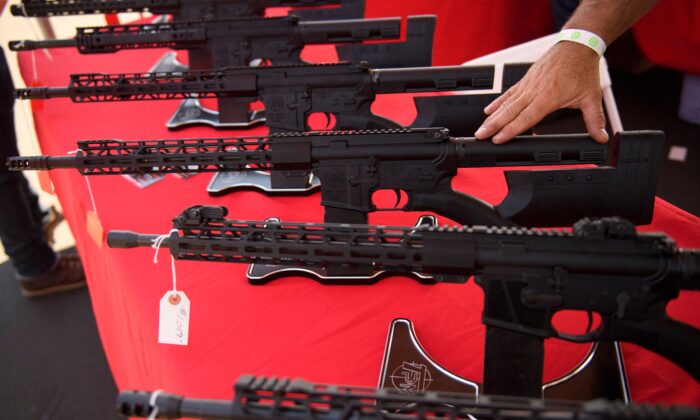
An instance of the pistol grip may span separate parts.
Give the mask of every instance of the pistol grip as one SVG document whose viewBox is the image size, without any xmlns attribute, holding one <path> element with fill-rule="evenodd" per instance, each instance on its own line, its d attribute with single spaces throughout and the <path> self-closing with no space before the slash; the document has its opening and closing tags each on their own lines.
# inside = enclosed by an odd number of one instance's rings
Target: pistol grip
<svg viewBox="0 0 700 420">
<path fill-rule="evenodd" d="M 699 330 L 689 325 L 665 317 L 661 319 L 646 320 L 641 322 L 622 320 L 615 320 L 610 323 L 609 328 L 611 338 L 634 343 L 668 359 L 689 373 L 696 381 L 700 382 L 700 334 Z"/>
<path fill-rule="evenodd" d="M 491 205 L 475 197 L 463 194 L 450 189 L 449 191 L 439 191 L 430 194 L 414 193 L 412 203 L 412 210 L 423 211 L 430 211 L 447 217 L 460 224 L 469 225 L 506 226 L 513 226 L 514 224 L 500 215 L 496 209 Z"/>
</svg>

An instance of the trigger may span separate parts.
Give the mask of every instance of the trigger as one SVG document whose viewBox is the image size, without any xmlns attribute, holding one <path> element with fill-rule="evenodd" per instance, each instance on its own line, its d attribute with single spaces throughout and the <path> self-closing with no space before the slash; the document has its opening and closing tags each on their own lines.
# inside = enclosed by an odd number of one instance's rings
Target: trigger
<svg viewBox="0 0 700 420">
<path fill-rule="evenodd" d="M 331 118 L 329 113 L 325 112 L 323 112 L 323 114 L 326 119 L 326 123 L 324 124 L 325 128 L 325 130 L 328 130 L 332 128 L 331 126 L 330 128 L 331 122 Z"/>
<path fill-rule="evenodd" d="M 394 206 L 393 207 L 397 209 L 401 201 L 401 190 L 399 189 L 393 189 L 394 194 L 395 192 L 396 197 L 396 201 Z"/>
</svg>

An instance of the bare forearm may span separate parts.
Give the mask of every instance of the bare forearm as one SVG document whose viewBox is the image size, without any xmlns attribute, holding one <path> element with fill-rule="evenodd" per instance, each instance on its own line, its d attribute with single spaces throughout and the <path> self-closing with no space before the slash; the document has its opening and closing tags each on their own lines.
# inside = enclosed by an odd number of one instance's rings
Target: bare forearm
<svg viewBox="0 0 700 420">
<path fill-rule="evenodd" d="M 548 114 L 559 108 L 581 108 L 587 129 L 593 139 L 599 142 L 608 141 L 608 135 L 605 129 L 605 116 L 603 112 L 599 77 L 599 59 L 598 52 L 583 45 L 571 42 L 559 42 L 534 64 L 522 80 L 486 107 L 485 112 L 488 117 L 474 135 L 481 140 L 491 137 L 494 143 L 503 143 L 537 123 Z M 598 35 L 609 45 L 655 5 L 658 0 L 581 0 L 579 6 L 564 28 L 585 30 Z"/>
<path fill-rule="evenodd" d="M 565 29 L 583 29 L 594 33 L 603 38 L 608 45 L 628 29 L 658 2 L 658 0 L 582 0 L 580 4 L 573 15 L 564 26 Z"/>
</svg>

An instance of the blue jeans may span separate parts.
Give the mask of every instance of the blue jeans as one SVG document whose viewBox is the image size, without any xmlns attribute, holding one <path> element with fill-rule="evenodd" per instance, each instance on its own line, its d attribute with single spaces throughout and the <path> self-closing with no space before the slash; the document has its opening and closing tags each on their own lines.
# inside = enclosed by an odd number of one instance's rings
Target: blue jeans
<svg viewBox="0 0 700 420">
<path fill-rule="evenodd" d="M 38 205 L 38 197 L 31 189 L 26 179 L 21 173 L 8 171 L 5 164 L 8 157 L 19 155 L 15 131 L 13 110 L 14 100 L 14 89 L 6 59 L 3 51 L 0 47 L 0 239 L 7 254 L 20 278 L 36 277 L 48 272 L 56 262 L 56 255 L 44 238 L 42 232 L 42 221 L 44 214 Z"/>
</svg>

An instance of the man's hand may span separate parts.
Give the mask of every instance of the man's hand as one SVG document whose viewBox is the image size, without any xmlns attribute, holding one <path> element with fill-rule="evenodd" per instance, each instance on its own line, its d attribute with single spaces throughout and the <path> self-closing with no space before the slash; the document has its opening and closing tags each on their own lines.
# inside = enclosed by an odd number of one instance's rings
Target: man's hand
<svg viewBox="0 0 700 420">
<path fill-rule="evenodd" d="M 515 136 L 532 127 L 553 111 L 563 108 L 581 108 L 587 129 L 592 138 L 601 144 L 607 142 L 609 137 L 605 129 L 605 118 L 602 105 L 599 70 L 599 56 L 592 50 L 585 46 L 571 42 L 558 42 L 544 56 L 533 65 L 523 79 L 490 104 L 484 110 L 488 117 L 475 134 L 476 139 L 486 139 L 493 136 L 492 141 L 497 144 L 505 143 Z"/>
</svg>

